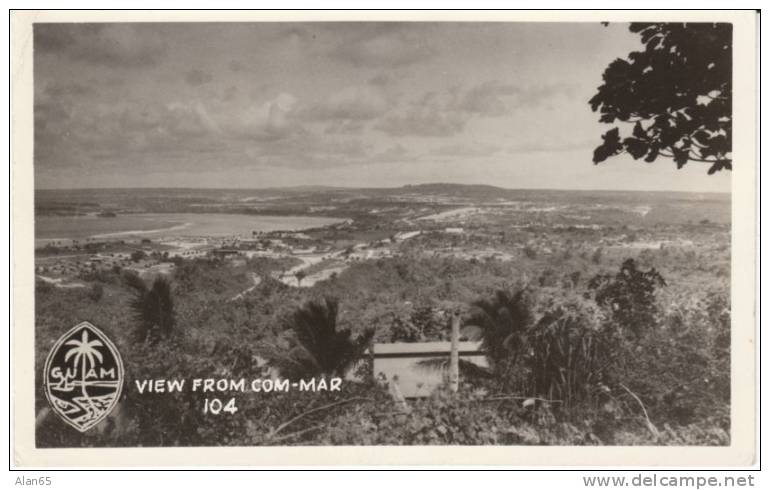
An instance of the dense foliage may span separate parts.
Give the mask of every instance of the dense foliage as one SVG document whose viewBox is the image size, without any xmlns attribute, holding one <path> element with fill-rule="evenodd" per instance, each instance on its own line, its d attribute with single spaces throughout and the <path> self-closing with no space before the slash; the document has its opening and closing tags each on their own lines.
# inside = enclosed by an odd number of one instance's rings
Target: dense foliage
<svg viewBox="0 0 770 490">
<path fill-rule="evenodd" d="M 666 285 L 664 278 L 653 268 L 647 271 L 638 270 L 634 259 L 627 259 L 623 263 L 618 273 L 613 275 L 607 274 L 600 274 L 593 277 L 588 284 L 589 288 L 595 290 L 595 299 L 597 303 L 607 308 L 612 315 L 612 319 L 619 327 L 627 329 L 638 336 L 645 329 L 654 328 L 658 321 L 658 313 L 655 293 L 657 288 Z"/>
<path fill-rule="evenodd" d="M 150 342 L 136 342 L 134 332 L 141 323 L 135 312 L 136 291 L 118 271 L 83 274 L 88 288 L 59 288 L 40 281 L 36 288 L 36 352 L 46 354 L 63 330 L 87 317 L 115 342 L 126 364 L 126 387 L 121 403 L 104 424 L 82 435 L 46 412 L 47 403 L 40 387 L 37 392 L 37 444 L 42 447 L 81 446 L 130 446 L 338 444 L 729 444 L 730 368 L 729 235 L 707 225 L 691 225 L 684 230 L 699 246 L 635 249 L 596 245 L 605 231 L 567 230 L 546 234 L 536 228 L 519 231 L 515 238 L 538 252 L 532 257 L 511 245 L 515 260 L 469 259 L 419 253 L 438 238 L 428 234 L 404 245 L 397 256 L 353 263 L 338 275 L 305 288 L 289 287 L 271 277 L 272 272 L 294 266 L 292 259 L 251 259 L 239 265 L 225 261 L 180 260 L 167 290 L 173 305 L 174 333 Z M 459 394 L 438 391 L 430 398 L 408 401 L 410 412 L 404 412 L 383 387 L 373 381 L 365 363 L 348 371 L 364 374 L 344 381 L 341 392 L 234 393 L 239 411 L 232 416 L 203 414 L 206 394 L 185 392 L 138 394 L 132 383 L 147 378 L 268 378 L 270 353 L 301 347 L 317 356 L 309 373 L 343 373 L 366 342 L 371 328 L 376 341 L 419 341 L 447 339 L 447 312 L 467 311 L 467 322 L 487 331 L 494 376 L 477 378 L 464 370 Z M 458 243 L 477 250 L 487 241 L 498 245 L 513 242 L 511 236 L 493 234 L 458 238 Z M 637 328 L 618 312 L 617 304 L 650 318 Z M 263 280 L 246 295 L 232 299 L 253 285 L 254 273 Z M 45 355 L 37 355 L 35 373 L 42 373 Z M 324 331 L 319 349 L 307 339 Z M 340 298 L 340 303 L 327 303 L 326 296 Z M 666 276 L 665 288 L 656 276 Z"/>
<path fill-rule="evenodd" d="M 527 376 L 528 391 L 532 394 L 559 401 L 563 408 L 570 408 L 582 402 L 592 402 L 611 383 L 610 378 L 616 367 L 615 360 L 624 351 L 617 325 L 607 322 L 604 313 L 593 303 L 578 297 L 555 300 L 548 307 L 537 323 L 530 331 L 527 342 L 531 352 L 524 358 Z"/>
</svg>

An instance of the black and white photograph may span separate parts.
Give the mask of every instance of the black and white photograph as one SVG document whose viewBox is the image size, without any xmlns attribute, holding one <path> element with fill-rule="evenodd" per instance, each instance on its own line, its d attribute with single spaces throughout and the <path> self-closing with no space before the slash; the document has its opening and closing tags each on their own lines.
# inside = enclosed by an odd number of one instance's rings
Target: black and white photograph
<svg viewBox="0 0 770 490">
<path fill-rule="evenodd" d="M 624 19 L 536 20 L 292 20 L 181 20 L 64 19 L 31 21 L 30 214 L 29 270 L 15 272 L 29 284 L 29 315 L 22 326 L 32 338 L 25 384 L 33 449 L 324 446 L 393 446 L 455 447 L 606 446 L 734 448 L 742 423 L 753 433 L 753 417 L 735 418 L 737 389 L 753 390 L 753 378 L 735 376 L 737 348 L 749 348 L 735 329 L 735 276 L 754 272 L 735 269 L 736 174 L 756 164 L 734 148 L 736 29 L 732 20 L 673 21 L 629 13 Z M 753 340 L 753 311 L 740 328 Z"/>
</svg>

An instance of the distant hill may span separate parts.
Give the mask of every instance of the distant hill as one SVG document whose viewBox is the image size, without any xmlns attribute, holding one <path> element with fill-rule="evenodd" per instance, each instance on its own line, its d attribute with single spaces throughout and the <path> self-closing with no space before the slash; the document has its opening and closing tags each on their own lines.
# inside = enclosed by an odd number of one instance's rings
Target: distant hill
<svg viewBox="0 0 770 490">
<path fill-rule="evenodd" d="M 410 184 L 400 187 L 403 189 L 430 192 L 455 192 L 459 191 L 466 192 L 484 192 L 507 191 L 507 189 L 490 185 L 480 184 L 469 184 L 447 183 L 426 183 L 424 184 Z"/>
<path fill-rule="evenodd" d="M 424 194 L 433 194 L 451 196 L 474 197 L 483 197 L 485 198 L 510 196 L 511 190 L 489 185 L 477 184 L 432 183 L 423 184 L 405 185 L 398 189 L 411 193 Z"/>
<path fill-rule="evenodd" d="M 634 209 L 634 213 L 645 212 L 645 220 L 665 222 L 698 222 L 705 219 L 715 222 L 729 223 L 731 218 L 731 194 L 673 192 L 667 191 L 635 191 L 524 189 L 509 189 L 483 184 L 425 183 L 397 187 L 361 188 L 326 186 L 302 186 L 262 189 L 95 189 L 37 190 L 35 194 L 35 216 L 76 216 L 145 213 L 209 213 L 264 214 L 279 216 L 302 216 L 307 214 L 332 215 L 336 217 L 371 217 L 368 211 L 395 206 L 423 206 L 427 204 L 446 206 L 504 206 L 515 203 L 528 206 L 538 203 L 543 208 L 571 205 L 615 210 Z"/>
<path fill-rule="evenodd" d="M 294 192 L 326 192 L 350 190 L 353 188 L 335 186 L 313 185 L 302 185 L 300 186 L 278 187 L 272 187 L 257 189 L 244 189 L 242 190 L 255 191 L 261 191 Z"/>
</svg>

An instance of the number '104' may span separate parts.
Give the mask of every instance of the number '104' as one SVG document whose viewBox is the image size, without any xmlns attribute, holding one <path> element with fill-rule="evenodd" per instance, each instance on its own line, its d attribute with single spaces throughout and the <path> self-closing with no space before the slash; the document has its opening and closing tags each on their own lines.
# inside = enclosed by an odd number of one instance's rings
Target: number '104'
<svg viewBox="0 0 770 490">
<path fill-rule="evenodd" d="M 224 404 L 221 399 L 215 398 L 210 399 L 206 398 L 204 402 L 203 413 L 206 414 L 212 413 L 211 414 L 217 415 L 223 412 L 231 414 L 237 413 L 238 409 L 235 404 L 235 398 L 232 398 Z"/>
</svg>

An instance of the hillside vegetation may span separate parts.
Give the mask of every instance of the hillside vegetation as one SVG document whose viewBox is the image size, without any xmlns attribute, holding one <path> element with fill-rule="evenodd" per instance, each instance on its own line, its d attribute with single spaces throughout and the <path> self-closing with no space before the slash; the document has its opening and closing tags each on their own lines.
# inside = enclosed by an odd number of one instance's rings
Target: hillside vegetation
<svg viewBox="0 0 770 490">
<path fill-rule="evenodd" d="M 729 445 L 730 370 L 729 235 L 710 225 L 690 228 L 697 246 L 636 249 L 594 246 L 601 232 L 586 230 L 524 230 L 511 234 L 470 235 L 448 238 L 426 233 L 402 243 L 396 256 L 355 262 L 338 274 L 305 288 L 290 287 L 274 279 L 270 273 L 290 266 L 278 259 L 261 258 L 238 262 L 200 259 L 181 261 L 169 281 L 174 313 L 173 330 L 136 340 L 137 321 L 131 305 L 137 294 L 123 271 L 109 271 L 81 278 L 90 287 L 66 289 L 39 282 L 36 289 L 36 352 L 46 354 L 63 330 L 87 318 L 113 338 L 125 361 L 127 378 L 122 402 L 105 423 L 82 435 L 52 416 L 42 419 L 35 433 L 39 447 L 315 444 L 634 444 Z M 493 367 L 489 373 L 462 372 L 460 390 L 456 394 L 440 389 L 431 398 L 409 401 L 407 412 L 375 378 L 365 355 L 340 392 L 237 393 L 237 414 L 203 415 L 203 393 L 139 394 L 132 384 L 138 379 L 209 378 L 264 378 L 276 352 L 290 353 L 297 338 L 291 321 L 308 302 L 336 298 L 335 328 L 354 339 L 366 337 L 380 342 L 448 339 L 450 314 L 458 311 L 466 324 L 479 324 L 479 308 L 485 305 L 504 335 L 485 339 Z M 441 252 L 447 246 L 473 251 L 496 242 L 503 250 L 508 244 L 510 257 L 465 257 Z M 236 302 L 227 300 L 253 285 L 254 273 L 263 280 Z M 41 388 L 37 390 L 37 410 L 44 411 L 47 404 Z M 36 372 L 41 375 L 45 356 L 36 357 Z M 515 322 L 506 308 L 522 309 Z"/>
</svg>

